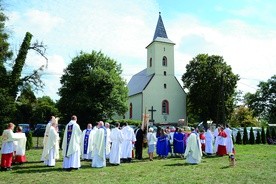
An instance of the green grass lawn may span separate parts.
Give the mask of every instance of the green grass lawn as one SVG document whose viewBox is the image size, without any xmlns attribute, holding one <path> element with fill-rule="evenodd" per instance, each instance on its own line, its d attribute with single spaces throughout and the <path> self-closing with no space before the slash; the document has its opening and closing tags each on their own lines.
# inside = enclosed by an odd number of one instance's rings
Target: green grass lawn
<svg viewBox="0 0 276 184">
<path fill-rule="evenodd" d="M 58 161 L 54 168 L 45 167 L 40 161 L 42 149 L 33 149 L 26 152 L 28 163 L 21 165 L 13 166 L 13 170 L 9 172 L 0 172 L 0 183 L 94 183 L 141 183 L 154 183 L 158 184 L 163 183 L 210 183 L 214 184 L 219 183 L 276 183 L 276 145 L 236 145 L 236 167 L 229 167 L 228 157 L 204 157 L 201 164 L 197 165 L 187 165 L 184 160 L 180 158 L 170 158 L 163 160 L 156 159 L 152 162 L 149 161 L 145 148 L 144 153 L 144 160 L 140 161 L 135 160 L 131 163 L 124 163 L 119 166 L 110 166 L 109 164 L 104 168 L 91 168 L 91 163 L 83 160 L 81 169 L 69 172 L 62 170 L 62 160 Z"/>
</svg>

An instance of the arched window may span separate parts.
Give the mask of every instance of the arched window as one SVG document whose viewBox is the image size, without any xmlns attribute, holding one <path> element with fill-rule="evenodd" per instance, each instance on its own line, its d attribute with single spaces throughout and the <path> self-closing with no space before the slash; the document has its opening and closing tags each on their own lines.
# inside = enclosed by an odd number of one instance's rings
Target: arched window
<svg viewBox="0 0 276 184">
<path fill-rule="evenodd" d="M 163 100 L 162 103 L 162 114 L 169 114 L 169 102 L 167 100 Z"/>
<path fill-rule="evenodd" d="M 149 65 L 149 67 L 152 67 L 152 58 L 150 58 Z"/>
<path fill-rule="evenodd" d="M 162 65 L 165 66 L 167 66 L 167 58 L 168 57 L 164 56 L 162 61 Z"/>
<path fill-rule="evenodd" d="M 164 89 L 168 88 L 167 87 L 166 83 L 165 85 L 164 83 Z"/>
<path fill-rule="evenodd" d="M 164 71 L 164 76 L 166 76 L 166 71 Z"/>
<path fill-rule="evenodd" d="M 132 119 L 132 114 L 133 116 L 132 112 L 133 110 L 132 103 L 130 103 L 129 112 L 129 118 Z"/>
</svg>

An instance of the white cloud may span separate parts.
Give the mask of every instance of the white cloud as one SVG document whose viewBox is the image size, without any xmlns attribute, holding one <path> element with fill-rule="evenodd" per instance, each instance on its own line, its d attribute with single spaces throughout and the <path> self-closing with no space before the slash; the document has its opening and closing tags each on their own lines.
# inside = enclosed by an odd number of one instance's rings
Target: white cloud
<svg viewBox="0 0 276 184">
<path fill-rule="evenodd" d="M 40 11 L 36 9 L 30 9 L 23 15 L 22 19 L 25 19 L 23 20 L 28 21 L 24 23 L 29 25 L 27 26 L 29 26 L 45 33 L 49 33 L 50 32 L 56 27 L 63 23 L 63 19 L 59 17 L 51 15 L 49 12 Z"/>
<path fill-rule="evenodd" d="M 206 25 L 195 19 L 188 16 L 184 16 L 171 21 L 170 33 L 172 34 L 171 39 L 176 43 L 175 52 L 175 59 L 176 73 L 184 73 L 186 65 L 195 56 L 200 53 L 207 53 L 210 55 L 214 54 L 223 56 L 228 65 L 231 65 L 234 73 L 239 74 L 242 79 L 238 84 L 238 89 L 247 92 L 255 92 L 255 91 L 260 80 L 265 80 L 265 81 L 275 74 L 276 62 L 275 63 L 276 54 L 274 50 L 276 43 L 276 35 L 275 31 L 268 31 L 257 26 L 251 26 L 241 21 L 233 20 L 229 20 L 222 22 L 218 25 Z"/>
</svg>

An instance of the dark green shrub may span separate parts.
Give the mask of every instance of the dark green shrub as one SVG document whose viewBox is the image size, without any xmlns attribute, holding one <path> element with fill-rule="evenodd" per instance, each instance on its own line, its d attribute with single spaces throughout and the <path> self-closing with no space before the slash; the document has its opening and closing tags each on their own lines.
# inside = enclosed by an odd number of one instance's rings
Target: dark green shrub
<svg viewBox="0 0 276 184">
<path fill-rule="evenodd" d="M 260 144 L 261 142 L 261 136 L 259 130 L 257 131 L 256 140 L 256 144 Z"/>
<path fill-rule="evenodd" d="M 261 140 L 262 144 L 266 144 L 266 136 L 265 132 L 264 127 L 262 127 L 261 134 Z"/>
<path fill-rule="evenodd" d="M 271 133 L 272 140 L 273 138 L 275 140 L 276 139 L 276 135 L 275 128 L 272 128 Z"/>
<path fill-rule="evenodd" d="M 254 144 L 255 142 L 255 138 L 252 126 L 250 129 L 250 135 L 249 142 L 250 144 Z"/>
<path fill-rule="evenodd" d="M 271 138 L 271 134 L 269 128 L 267 128 L 266 131 L 266 138 Z"/>
<path fill-rule="evenodd" d="M 26 150 L 29 150 L 33 148 L 33 143 L 32 132 L 30 131 L 27 133 L 26 134 L 27 139 L 26 144 Z"/>
<path fill-rule="evenodd" d="M 237 133 L 236 140 L 236 144 L 242 144 L 241 134 L 239 130 Z"/>
<path fill-rule="evenodd" d="M 244 127 L 243 138 L 243 144 L 247 144 L 248 142 L 248 136 L 246 127 Z"/>
</svg>

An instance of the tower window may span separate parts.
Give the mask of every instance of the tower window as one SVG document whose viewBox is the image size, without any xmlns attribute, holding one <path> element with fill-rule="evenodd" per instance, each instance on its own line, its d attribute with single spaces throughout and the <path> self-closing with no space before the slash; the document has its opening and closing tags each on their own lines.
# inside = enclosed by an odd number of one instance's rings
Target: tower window
<svg viewBox="0 0 276 184">
<path fill-rule="evenodd" d="M 166 76 L 166 71 L 164 71 L 164 76 Z"/>
<path fill-rule="evenodd" d="M 167 100 L 163 100 L 162 103 L 162 114 L 169 114 L 169 102 Z"/>
<path fill-rule="evenodd" d="M 149 65 L 149 67 L 152 67 L 152 58 L 150 58 Z"/>
<path fill-rule="evenodd" d="M 167 58 L 168 57 L 164 56 L 162 61 L 162 65 L 165 66 L 167 66 Z"/>
<path fill-rule="evenodd" d="M 164 83 L 164 89 L 168 88 L 167 87 L 166 83 L 165 85 Z"/>
</svg>

